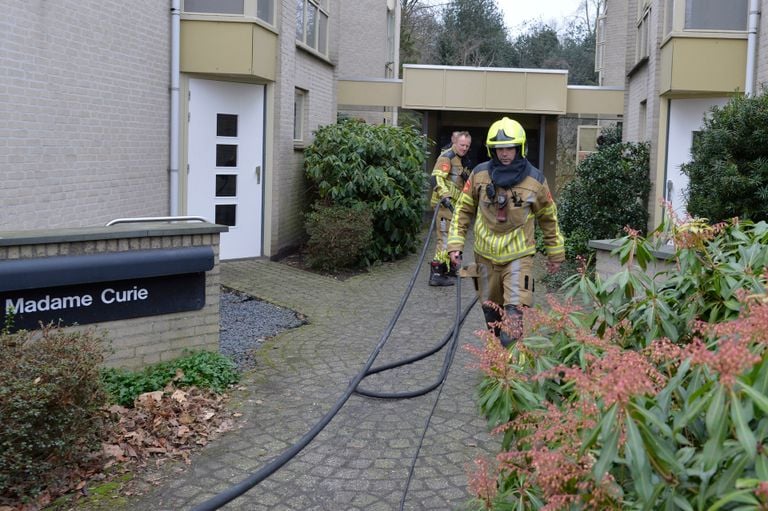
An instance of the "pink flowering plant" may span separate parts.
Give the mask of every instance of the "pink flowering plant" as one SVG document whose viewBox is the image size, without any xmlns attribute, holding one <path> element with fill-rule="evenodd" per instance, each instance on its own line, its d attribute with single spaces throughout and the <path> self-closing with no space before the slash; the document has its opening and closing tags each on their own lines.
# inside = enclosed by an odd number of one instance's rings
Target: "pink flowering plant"
<svg viewBox="0 0 768 511">
<path fill-rule="evenodd" d="M 697 219 L 681 222 L 668 214 L 669 220 L 646 239 L 629 229 L 615 252 L 623 264 L 622 271 L 604 280 L 583 270 L 570 278 L 562 302 L 550 297 L 548 309 L 530 309 L 525 316 L 525 337 L 506 350 L 491 333 L 483 332 L 484 348 L 472 348 L 482 375 L 478 404 L 494 432 L 502 436 L 501 452 L 492 460 L 478 460 L 469 478 L 476 509 L 566 510 L 595 509 L 768 510 L 768 224 L 734 220 L 713 226 Z M 658 239 L 673 241 L 672 269 L 649 274 Z"/>
</svg>

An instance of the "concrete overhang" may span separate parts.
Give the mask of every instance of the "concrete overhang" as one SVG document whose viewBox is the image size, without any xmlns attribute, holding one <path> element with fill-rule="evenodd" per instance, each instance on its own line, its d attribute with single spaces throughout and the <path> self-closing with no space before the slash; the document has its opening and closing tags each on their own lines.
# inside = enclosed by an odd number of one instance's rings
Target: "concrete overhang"
<svg viewBox="0 0 768 511">
<path fill-rule="evenodd" d="M 385 79 L 349 79 L 338 81 L 337 94 L 337 102 L 339 105 L 360 106 L 370 106 L 401 107 L 401 102 L 403 85 L 403 81 L 398 79 L 393 79 L 389 80 Z"/>
<path fill-rule="evenodd" d="M 660 57 L 660 95 L 665 96 L 732 93 L 738 90 L 744 91 L 746 75 L 745 70 L 747 66 L 747 42 L 744 36 L 727 38 L 719 37 L 693 37 L 674 36 L 667 39 L 661 48 Z"/>
<path fill-rule="evenodd" d="M 278 35 L 256 22 L 242 22 L 182 20 L 180 36 L 180 68 L 182 72 L 216 74 L 256 78 L 272 81 L 276 80 L 277 70 Z"/>
<path fill-rule="evenodd" d="M 485 111 L 493 112 L 506 111 L 524 113 L 547 114 L 566 114 L 567 93 L 567 70 L 549 70 L 506 68 L 482 68 L 449 66 L 403 65 L 403 84 L 402 107 L 407 109 L 422 110 Z"/>
<path fill-rule="evenodd" d="M 485 112 L 511 112 L 523 114 L 621 116 L 624 108 L 624 89 L 611 87 L 567 86 L 567 71 L 505 68 L 481 68 L 442 66 L 403 65 L 403 80 L 389 79 L 343 79 L 338 81 L 337 104 L 345 106 L 359 106 L 396 107 L 418 110 Z"/>
<path fill-rule="evenodd" d="M 624 89 L 613 87 L 579 86 L 567 86 L 567 114 L 575 115 L 619 116 L 623 115 L 624 105 Z"/>
</svg>

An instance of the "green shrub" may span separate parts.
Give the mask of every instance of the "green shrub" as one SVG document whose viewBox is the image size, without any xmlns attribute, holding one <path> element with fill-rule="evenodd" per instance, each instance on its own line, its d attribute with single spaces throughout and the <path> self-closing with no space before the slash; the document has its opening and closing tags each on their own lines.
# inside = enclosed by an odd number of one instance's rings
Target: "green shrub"
<svg viewBox="0 0 768 511">
<path fill-rule="evenodd" d="M 69 333 L 52 327 L 46 327 L 39 331 L 0 335 L 0 502 L 3 497 L 13 499 L 36 494 L 59 475 L 56 470 L 77 465 L 100 446 L 99 442 L 102 425 L 100 409 L 107 401 L 99 376 L 99 367 L 104 358 L 103 339 L 91 331 Z"/>
<path fill-rule="evenodd" d="M 306 247 L 306 258 L 310 267 L 325 271 L 332 271 L 342 268 L 358 267 L 365 262 L 365 255 L 373 237 L 372 216 L 369 210 L 358 207 L 331 206 L 327 207 L 316 205 L 313 211 L 308 214 L 305 226 L 309 237 Z"/>
<path fill-rule="evenodd" d="M 428 148 L 428 140 L 414 129 L 380 125 L 369 125 L 361 121 L 343 120 L 316 130 L 314 143 L 305 150 L 305 164 L 306 174 L 320 205 L 360 208 L 368 210 L 373 218 L 373 236 L 365 254 L 366 261 L 371 262 L 400 258 L 415 250 L 419 243 L 425 199 L 426 173 L 423 168 Z"/>
<path fill-rule="evenodd" d="M 598 148 L 621 143 L 622 141 L 622 127 L 618 124 L 612 124 L 601 128 L 597 141 Z"/>
<path fill-rule="evenodd" d="M 218 392 L 224 391 L 228 386 L 237 382 L 240 378 L 235 364 L 228 358 L 216 352 L 198 351 L 171 361 L 156 363 L 138 371 L 131 371 L 123 369 L 110 368 L 102 370 L 102 379 L 111 401 L 126 407 L 132 407 L 135 400 L 140 394 L 164 389 L 171 381 L 178 387 L 191 387 L 208 388 Z"/>
<path fill-rule="evenodd" d="M 689 177 L 689 183 L 687 191 L 687 210 L 692 216 L 707 218 L 713 223 L 734 217 L 747 218 L 755 221 L 768 220 L 768 119 L 768 95 L 764 89 L 761 94 L 753 97 L 734 96 L 728 104 L 722 107 L 714 107 L 704 121 L 702 130 L 695 137 L 691 152 L 692 160 L 681 167 L 681 172 Z"/>
<path fill-rule="evenodd" d="M 659 228 L 654 234 L 668 234 L 677 246 L 674 269 L 651 277 L 646 274 L 655 244 L 631 232 L 616 251 L 624 268 L 607 280 L 576 273 L 568 283 L 570 300 L 553 306 L 549 312 L 528 311 L 529 335 L 508 351 L 497 342 L 488 342 L 485 351 L 477 350 L 484 373 L 478 402 L 492 427 L 500 424 L 505 436 L 497 470 L 487 470 L 488 464 L 478 463 L 484 469 L 471 478 L 479 509 L 544 509 L 765 509 L 768 503 L 768 380 L 768 273 L 768 224 L 744 221 L 715 226 L 697 221 Z"/>
<path fill-rule="evenodd" d="M 621 236 L 624 227 L 628 226 L 643 233 L 647 232 L 648 215 L 648 201 L 651 185 L 649 175 L 649 149 L 647 143 L 609 143 L 617 138 L 609 133 L 598 150 L 578 165 L 575 178 L 564 186 L 558 200 L 559 219 L 566 242 L 566 252 L 569 257 L 589 254 L 588 241 L 594 239 L 613 239 Z"/>
</svg>

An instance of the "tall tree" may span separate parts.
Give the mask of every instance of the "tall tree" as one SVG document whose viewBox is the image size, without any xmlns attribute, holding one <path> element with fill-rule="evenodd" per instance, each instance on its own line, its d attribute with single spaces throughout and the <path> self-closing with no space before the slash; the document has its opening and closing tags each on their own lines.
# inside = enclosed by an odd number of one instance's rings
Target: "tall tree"
<svg viewBox="0 0 768 511">
<path fill-rule="evenodd" d="M 498 67 L 508 65 L 510 46 L 506 33 L 502 14 L 494 0 L 452 0 L 446 5 L 443 15 L 443 29 L 437 40 L 438 64 L 446 65 L 488 67 Z"/>
<path fill-rule="evenodd" d="M 562 50 L 556 30 L 548 25 L 540 22 L 528 27 L 528 31 L 517 36 L 512 44 L 512 63 L 513 67 L 534 68 L 567 69 L 567 63 L 562 58 Z"/>
<path fill-rule="evenodd" d="M 421 64 L 434 64 L 437 59 L 437 39 L 442 30 L 437 14 L 439 7 L 427 3 L 423 0 L 401 0 L 400 53 L 400 59 L 401 65 L 410 63 Z"/>
<path fill-rule="evenodd" d="M 597 26 L 597 21 L 604 11 L 606 6 L 606 0 L 583 0 L 576 17 L 576 23 L 583 29 L 595 35 Z"/>
<path fill-rule="evenodd" d="M 565 33 L 561 35 L 561 58 L 566 62 L 569 73 L 569 84 L 576 85 L 597 85 L 598 76 L 595 70 L 595 41 L 596 34 L 594 30 L 589 30 L 587 26 L 579 23 L 573 23 L 568 25 Z"/>
</svg>

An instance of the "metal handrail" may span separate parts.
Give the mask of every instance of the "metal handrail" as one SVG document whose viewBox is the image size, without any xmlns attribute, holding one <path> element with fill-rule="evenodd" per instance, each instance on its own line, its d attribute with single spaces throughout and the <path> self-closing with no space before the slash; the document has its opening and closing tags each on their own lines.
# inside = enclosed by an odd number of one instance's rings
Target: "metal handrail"
<svg viewBox="0 0 768 511">
<path fill-rule="evenodd" d="M 165 216 L 161 217 L 148 217 L 126 218 L 120 218 L 112 220 L 104 225 L 107 227 L 122 223 L 131 223 L 154 222 L 183 221 L 199 221 L 207 223 L 212 223 L 207 219 L 200 216 Z"/>
</svg>

